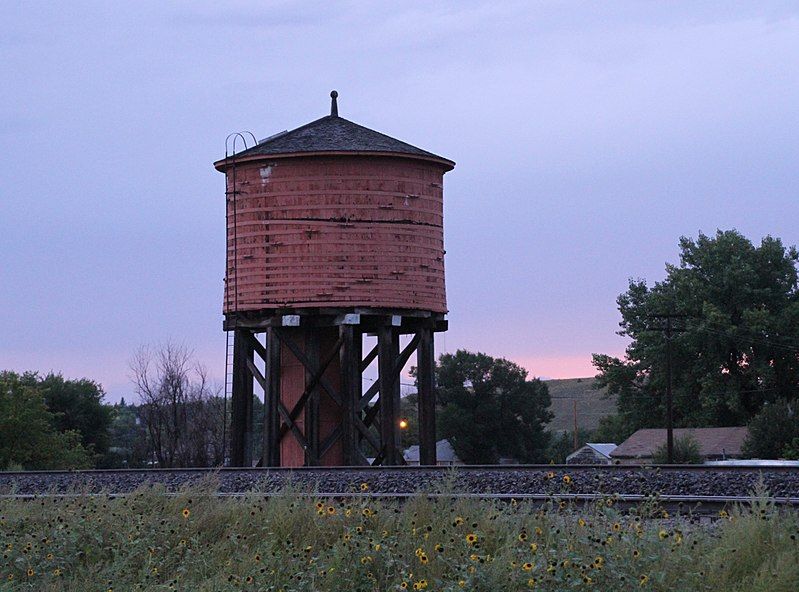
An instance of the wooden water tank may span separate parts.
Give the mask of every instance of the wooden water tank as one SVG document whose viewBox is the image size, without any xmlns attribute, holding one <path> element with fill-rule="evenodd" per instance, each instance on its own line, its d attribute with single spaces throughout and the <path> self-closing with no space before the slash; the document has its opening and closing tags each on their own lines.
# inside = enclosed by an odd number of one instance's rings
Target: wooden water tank
<svg viewBox="0 0 799 592">
<path fill-rule="evenodd" d="M 214 164 L 227 177 L 227 265 L 224 314 L 288 309 L 368 307 L 446 312 L 443 231 L 443 174 L 455 167 L 453 162 L 339 117 L 334 96 L 332 114 L 261 142 L 247 150 Z"/>
<path fill-rule="evenodd" d="M 227 260 L 224 307 L 226 330 L 234 332 L 231 431 L 231 465 L 251 465 L 253 380 L 262 386 L 266 408 L 262 465 L 279 466 L 363 464 L 368 454 L 377 464 L 402 464 L 399 446 L 400 374 L 414 350 L 419 379 L 420 447 L 427 464 L 435 464 L 434 332 L 446 330 L 443 228 L 443 175 L 454 167 L 454 162 L 339 117 L 334 90 L 330 115 L 288 132 L 280 133 L 213 164 L 226 175 L 227 215 Z M 375 358 L 379 373 L 373 385 L 363 392 L 363 372 Z M 376 335 L 377 345 L 363 357 L 365 335 Z M 409 336 L 410 342 L 400 350 L 400 336 Z M 256 335 L 266 333 L 263 345 Z"/>
</svg>

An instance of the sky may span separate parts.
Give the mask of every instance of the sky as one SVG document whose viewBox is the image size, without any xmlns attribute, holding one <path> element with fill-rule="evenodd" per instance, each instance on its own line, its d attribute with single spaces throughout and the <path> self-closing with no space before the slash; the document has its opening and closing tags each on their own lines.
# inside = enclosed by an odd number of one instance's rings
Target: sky
<svg viewBox="0 0 799 592">
<path fill-rule="evenodd" d="M 616 334 L 620 317 L 614 301 L 632 278 L 663 279 L 665 262 L 678 262 L 678 238 L 736 228 L 754 241 L 771 234 L 791 245 L 799 243 L 799 9 L 796 2 L 556 2 L 552 1 L 360 2 L 37 2 L 0 2 L 0 369 L 50 371 L 101 382 L 110 400 L 132 397 L 129 362 L 137 347 L 173 341 L 187 345 L 221 384 L 224 376 L 225 344 L 221 313 L 225 250 L 224 179 L 211 165 L 224 155 L 227 134 L 248 129 L 260 139 L 329 114 L 329 91 L 336 88 L 341 116 L 456 161 L 457 167 L 445 177 L 445 248 L 450 330 L 436 341 L 439 352 L 463 348 L 517 361 L 535 377 L 591 377 L 591 353 L 623 354 L 626 341 Z"/>
</svg>

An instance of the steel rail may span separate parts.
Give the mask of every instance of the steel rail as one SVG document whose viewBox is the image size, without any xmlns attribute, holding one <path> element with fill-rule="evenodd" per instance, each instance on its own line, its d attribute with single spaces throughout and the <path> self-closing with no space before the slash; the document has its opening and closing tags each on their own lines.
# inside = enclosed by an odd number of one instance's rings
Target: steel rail
<svg viewBox="0 0 799 592">
<path fill-rule="evenodd" d="M 671 472 L 681 471 L 694 472 L 795 472 L 799 472 L 799 467 L 782 465 L 660 465 L 559 465 L 544 464 L 540 465 L 486 465 L 372 466 L 252 467 L 206 467 L 184 468 L 134 468 L 110 469 L 56 470 L 0 471 L 0 478 L 12 476 L 57 475 L 128 474 L 201 473 L 290 473 L 294 472 L 301 473 L 355 472 L 359 473 L 420 472 L 461 472 L 465 473 L 485 471 L 498 472 L 576 472 L 593 471 L 610 472 L 621 471 L 644 472 L 660 471 Z"/>
</svg>

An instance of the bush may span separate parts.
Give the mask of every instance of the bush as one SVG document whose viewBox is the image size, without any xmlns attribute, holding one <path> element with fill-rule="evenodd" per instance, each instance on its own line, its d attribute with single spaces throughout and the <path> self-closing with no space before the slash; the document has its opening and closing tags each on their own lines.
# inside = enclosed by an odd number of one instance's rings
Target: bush
<svg viewBox="0 0 799 592">
<path fill-rule="evenodd" d="M 689 435 L 674 440 L 673 461 L 674 464 L 701 464 L 702 462 L 700 447 L 697 441 Z M 665 443 L 657 448 L 653 455 L 653 462 L 656 464 L 667 464 L 668 460 L 667 449 L 667 444 Z"/>
<path fill-rule="evenodd" d="M 785 401 L 778 402 L 766 405 L 752 420 L 748 426 L 748 435 L 743 448 L 744 457 L 750 458 L 773 459 L 780 458 L 786 448 L 795 438 L 799 438 L 799 420 L 794 408 Z"/>
</svg>

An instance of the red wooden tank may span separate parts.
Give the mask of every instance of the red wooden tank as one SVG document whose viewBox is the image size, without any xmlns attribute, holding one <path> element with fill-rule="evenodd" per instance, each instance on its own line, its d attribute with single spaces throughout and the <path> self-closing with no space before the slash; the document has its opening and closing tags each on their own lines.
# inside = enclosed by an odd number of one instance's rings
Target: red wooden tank
<svg viewBox="0 0 799 592">
<path fill-rule="evenodd" d="M 453 162 L 340 118 L 335 107 L 332 114 L 289 132 L 282 133 L 214 165 L 227 176 L 228 210 L 227 279 L 224 313 L 255 310 L 318 307 L 377 307 L 446 312 L 443 233 L 443 174 L 454 167 Z"/>
<path fill-rule="evenodd" d="M 380 374 L 395 373 L 395 378 L 381 387 L 380 451 L 389 465 L 399 462 L 394 416 L 399 412 L 399 335 L 418 332 L 417 341 L 425 343 L 427 375 L 432 376 L 432 331 L 442 330 L 443 313 L 447 311 L 444 271 L 443 218 L 443 175 L 454 167 L 454 162 L 338 117 L 335 90 L 330 115 L 291 131 L 280 133 L 213 164 L 227 176 L 227 262 L 224 307 L 227 328 L 235 330 L 240 354 L 234 364 L 232 438 L 232 464 L 249 464 L 253 378 L 264 386 L 265 400 L 278 393 L 267 405 L 263 464 L 294 466 L 306 464 L 341 465 L 360 457 L 353 438 L 363 439 L 370 421 L 377 421 L 368 401 L 360 406 L 361 336 L 380 330 L 380 315 L 388 315 L 391 330 L 383 330 L 381 355 L 390 357 Z M 258 376 L 259 369 L 246 359 L 263 348 L 251 335 L 265 331 L 277 357 L 268 365 L 273 378 Z M 351 335 L 348 353 L 330 358 L 323 369 L 324 393 L 312 375 L 328 349 L 344 348 L 344 335 Z M 369 317 L 348 332 L 333 321 L 322 319 L 332 311 L 335 316 Z M 352 397 L 360 407 L 351 412 L 360 424 L 361 434 L 343 416 Z M 434 420 L 428 421 L 423 448 L 435 447 Z M 417 317 L 410 323 L 395 320 L 406 314 Z M 427 386 L 423 400 L 432 401 L 432 386 Z M 286 327 L 284 315 L 292 315 L 292 326 Z"/>
</svg>

